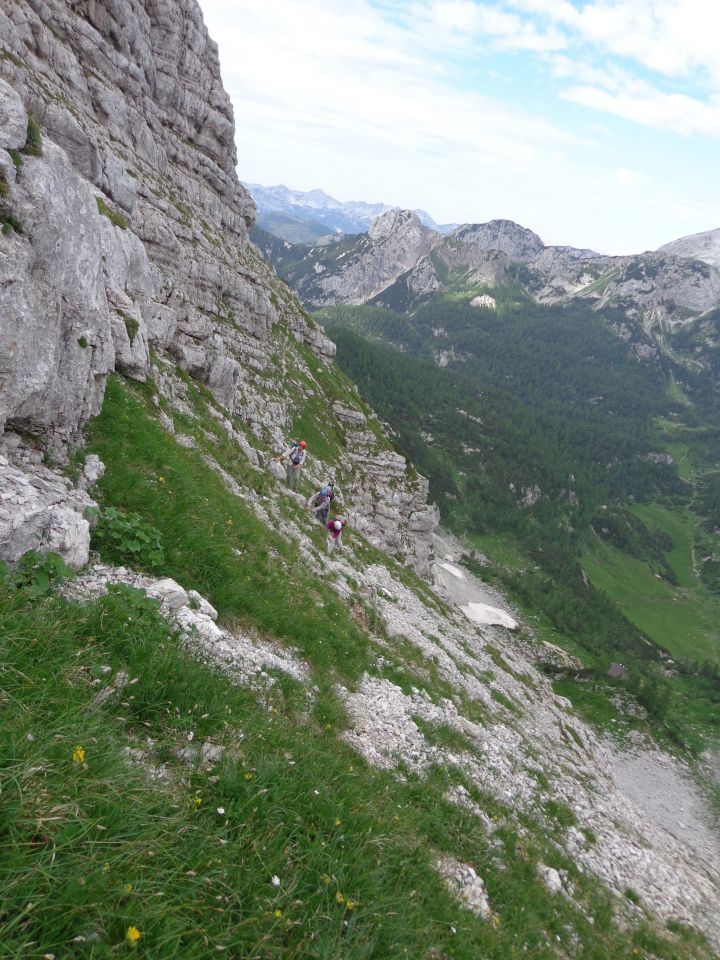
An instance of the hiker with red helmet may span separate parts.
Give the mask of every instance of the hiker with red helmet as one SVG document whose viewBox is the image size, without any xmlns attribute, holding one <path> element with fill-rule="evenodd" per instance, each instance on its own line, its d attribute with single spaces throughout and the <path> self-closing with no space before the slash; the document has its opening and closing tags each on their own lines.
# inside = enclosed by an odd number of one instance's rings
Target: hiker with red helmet
<svg viewBox="0 0 720 960">
<path fill-rule="evenodd" d="M 293 441 L 287 450 L 276 459 L 286 461 L 286 477 L 288 485 L 291 489 L 297 489 L 299 482 L 302 470 L 306 457 L 306 449 L 307 445 L 305 440 L 298 441 Z"/>
<path fill-rule="evenodd" d="M 328 535 L 326 545 L 327 554 L 332 554 L 334 550 L 343 551 L 342 540 L 342 535 L 347 521 L 339 517 L 334 520 L 327 523 L 326 528 Z"/>
</svg>

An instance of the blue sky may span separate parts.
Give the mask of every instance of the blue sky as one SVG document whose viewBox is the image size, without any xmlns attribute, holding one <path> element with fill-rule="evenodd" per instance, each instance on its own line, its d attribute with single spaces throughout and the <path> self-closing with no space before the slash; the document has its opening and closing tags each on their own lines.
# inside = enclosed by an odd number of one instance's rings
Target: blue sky
<svg viewBox="0 0 720 960">
<path fill-rule="evenodd" d="M 200 0 L 210 33 L 219 45 L 223 78 L 235 108 L 239 175 L 243 180 L 304 190 L 320 187 L 340 200 L 378 201 L 427 211 L 439 222 L 482 222 L 495 218 L 510 218 L 538 232 L 546 243 L 569 244 L 610 253 L 640 252 L 684 235 L 720 227 L 720 2 L 709 0 L 319 0 Z"/>
</svg>

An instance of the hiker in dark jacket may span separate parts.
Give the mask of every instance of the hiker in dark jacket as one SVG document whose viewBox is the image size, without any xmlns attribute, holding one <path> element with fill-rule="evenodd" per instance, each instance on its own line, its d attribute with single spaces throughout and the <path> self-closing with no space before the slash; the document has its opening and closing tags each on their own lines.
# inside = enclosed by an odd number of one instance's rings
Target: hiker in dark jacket
<svg viewBox="0 0 720 960">
<path fill-rule="evenodd" d="M 327 483 L 308 500 L 308 507 L 316 516 L 320 522 L 326 525 L 328 521 L 330 507 L 334 498 L 334 484 L 332 480 Z"/>
</svg>

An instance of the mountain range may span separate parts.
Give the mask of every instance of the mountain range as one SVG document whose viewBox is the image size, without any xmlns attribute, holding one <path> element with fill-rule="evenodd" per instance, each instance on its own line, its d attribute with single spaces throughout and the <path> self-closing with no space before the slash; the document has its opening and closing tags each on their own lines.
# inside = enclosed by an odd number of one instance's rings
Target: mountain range
<svg viewBox="0 0 720 960">
<path fill-rule="evenodd" d="M 257 226 L 292 242 L 312 242 L 321 237 L 336 234 L 357 234 L 366 232 L 377 217 L 396 208 L 384 203 L 370 203 L 362 201 L 339 201 L 318 188 L 307 192 L 290 189 L 282 185 L 266 187 L 255 183 L 245 183 L 257 206 Z M 425 225 L 441 232 L 449 232 L 455 225 L 439 226 L 426 211 L 418 210 L 414 211 Z"/>
<path fill-rule="evenodd" d="M 656 250 L 632 256 L 607 256 L 588 249 L 545 245 L 537 234 L 509 220 L 496 220 L 483 224 L 461 225 L 445 235 L 423 224 L 416 212 L 391 210 L 380 215 L 365 234 L 316 245 L 291 245 L 256 232 L 255 241 L 310 309 L 341 303 L 376 305 L 408 313 L 442 293 L 472 301 L 498 287 L 512 289 L 540 304 L 564 304 L 581 301 L 606 312 L 622 337 L 632 340 L 637 352 L 679 354 L 690 367 L 716 364 L 720 342 L 718 328 L 720 297 L 720 230 L 684 238 Z"/>
</svg>

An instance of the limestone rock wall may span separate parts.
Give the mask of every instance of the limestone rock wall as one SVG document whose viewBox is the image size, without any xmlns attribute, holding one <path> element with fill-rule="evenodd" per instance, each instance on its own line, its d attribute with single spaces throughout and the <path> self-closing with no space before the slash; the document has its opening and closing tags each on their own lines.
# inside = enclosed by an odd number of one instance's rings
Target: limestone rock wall
<svg viewBox="0 0 720 960">
<path fill-rule="evenodd" d="M 222 84 L 216 44 L 209 38 L 197 0 L 13 0 L 0 11 L 0 429 L 32 434 L 60 460 L 101 405 L 106 375 L 114 369 L 140 381 L 147 377 L 153 353 L 176 364 L 210 389 L 239 429 L 277 449 L 286 439 L 305 397 L 288 383 L 288 369 L 310 375 L 308 353 L 328 365 L 336 349 L 247 240 L 256 208 L 236 175 L 235 127 L 231 104 Z M 407 557 L 415 558 L 410 518 L 420 510 L 418 483 L 408 475 L 397 482 L 399 494 L 391 522 L 400 533 L 377 541 L 392 550 L 391 541 L 401 540 Z M 349 507 L 372 529 L 377 488 L 367 471 L 360 470 Z"/>
</svg>

